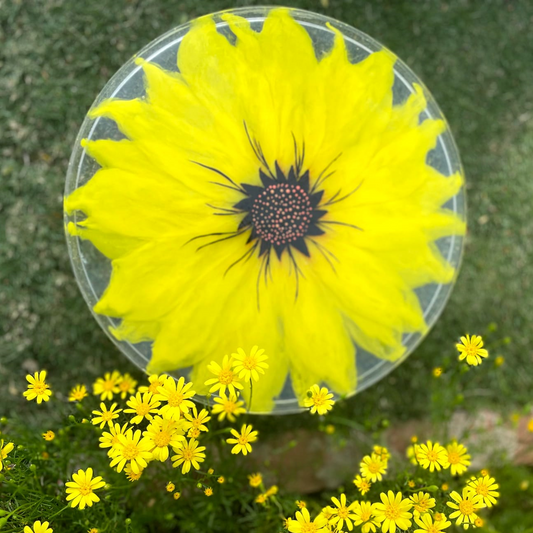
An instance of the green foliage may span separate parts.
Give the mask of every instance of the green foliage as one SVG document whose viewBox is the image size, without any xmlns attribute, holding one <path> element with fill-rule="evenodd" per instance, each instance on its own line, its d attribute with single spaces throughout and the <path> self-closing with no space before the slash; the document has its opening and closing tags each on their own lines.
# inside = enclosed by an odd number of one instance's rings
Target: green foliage
<svg viewBox="0 0 533 533">
<path fill-rule="evenodd" d="M 138 481 L 128 482 L 124 471 L 119 473 L 110 467 L 106 449 L 98 447 L 102 430 L 90 422 L 93 411 L 100 408 L 100 398 L 90 395 L 79 403 L 67 402 L 67 392 L 53 387 L 51 400 L 36 406 L 34 401 L 25 403 L 21 416 L 0 420 L 0 441 L 13 442 L 16 448 L 4 458 L 0 481 L 0 520 L 5 531 L 16 532 L 37 520 L 50 521 L 55 533 L 82 531 L 95 527 L 101 532 L 124 531 L 142 533 L 165 531 L 262 532 L 282 531 L 284 517 L 295 517 L 295 500 L 305 500 L 312 516 L 317 516 L 326 505 L 333 505 L 331 499 L 345 493 L 349 502 L 359 500 L 379 502 L 381 493 L 401 491 L 405 499 L 422 491 L 428 493 L 436 502 L 432 511 L 449 514 L 453 511 L 447 506 L 452 491 L 461 492 L 471 476 L 485 475 L 472 468 L 460 476 L 452 476 L 448 465 L 443 464 L 434 471 L 425 469 L 406 455 L 391 455 L 381 481 L 375 479 L 366 495 L 362 495 L 352 482 L 358 471 L 346 471 L 343 485 L 335 489 L 309 495 L 294 494 L 282 485 L 261 504 L 256 501 L 257 496 L 271 488 L 264 482 L 257 488 L 250 487 L 248 476 L 258 469 L 269 475 L 269 461 L 233 455 L 227 442 L 229 427 L 214 416 L 207 424 L 210 431 L 199 437 L 200 443 L 206 446 L 207 459 L 198 469 L 182 475 L 180 468 L 172 468 L 170 461 L 149 463 Z M 475 462 L 478 454 L 484 457 L 484 465 L 501 485 L 501 505 L 478 512 L 485 522 L 484 530 L 496 533 L 525 533 L 530 525 L 531 500 L 529 495 L 533 474 L 530 469 L 511 465 L 505 443 L 502 449 L 486 444 L 482 437 L 490 438 L 492 429 L 468 428 L 460 436 L 460 440 L 474 438 L 468 452 Z M 458 362 L 455 347 L 451 346 L 448 354 L 444 354 L 441 374 L 431 378 L 431 402 L 426 406 L 433 423 L 419 436 L 413 450 L 418 455 L 427 438 L 447 445 L 457 437 L 450 433 L 449 421 L 457 406 L 463 404 L 456 397 L 468 397 L 480 382 L 491 383 L 501 370 L 489 358 L 477 367 L 470 367 L 464 362 Z M 314 430 L 331 434 L 331 441 L 342 448 L 349 440 L 356 441 L 363 456 L 383 452 L 372 445 L 384 441 L 388 421 L 368 416 L 363 426 L 345 416 L 343 401 L 338 403 L 331 414 L 322 417 L 300 414 Z M 92 467 L 95 476 L 102 476 L 107 485 L 96 492 L 102 500 L 82 511 L 70 508 L 66 501 L 65 484 L 77 470 Z M 39 412 L 39 430 L 25 423 L 28 415 Z M 115 422 L 122 424 L 132 418 L 123 412 Z M 56 437 L 50 441 L 43 439 L 43 433 L 53 430 Z M 249 415 L 241 415 L 234 428 L 249 421 Z M 266 432 L 259 438 L 268 445 L 273 437 Z M 485 345 L 491 347 L 507 341 L 495 338 Z M 127 399 L 113 398 L 120 408 L 125 408 Z M 166 490 L 168 481 L 176 485 L 173 493 Z M 272 445 L 274 455 L 285 451 Z M 204 492 L 208 488 L 213 489 L 213 496 L 207 496 Z M 145 429 L 146 421 L 134 428 Z M 290 441 L 289 448 L 298 443 Z M 173 499 L 178 491 L 181 497 Z M 52 383 L 54 376 L 46 378 Z"/>
</svg>

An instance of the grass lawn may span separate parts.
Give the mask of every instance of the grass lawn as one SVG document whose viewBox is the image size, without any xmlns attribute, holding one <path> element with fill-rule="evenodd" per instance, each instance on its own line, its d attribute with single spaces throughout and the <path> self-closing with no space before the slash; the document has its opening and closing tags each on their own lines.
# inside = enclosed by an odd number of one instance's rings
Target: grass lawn
<svg viewBox="0 0 533 533">
<path fill-rule="evenodd" d="M 530 325 L 533 321 L 533 220 L 530 213 L 533 194 L 533 73 L 530 67 L 533 54 L 533 5 L 528 1 L 429 0 L 378 1 L 359 0 L 299 1 L 286 0 L 285 4 L 323 13 L 355 26 L 388 46 L 424 80 L 447 116 L 461 153 L 467 177 L 469 229 L 465 257 L 459 280 L 442 318 L 412 357 L 378 385 L 345 403 L 343 411 L 356 419 L 374 411 L 392 419 L 422 416 L 429 392 L 426 385 L 429 369 L 441 363 L 444 353 L 453 353 L 455 338 L 464 333 L 485 332 L 489 323 L 497 324 L 496 338 L 511 337 L 512 342 L 496 351 L 507 358 L 498 378 L 498 386 L 480 382 L 479 393 L 468 398 L 467 405 L 473 409 L 491 404 L 508 411 L 531 400 L 533 374 L 524 370 L 531 362 Z M 98 374 L 116 367 L 131 372 L 135 369 L 122 357 L 93 320 L 73 279 L 63 234 L 62 197 L 66 168 L 74 138 L 90 104 L 113 73 L 134 53 L 163 32 L 198 15 L 234 6 L 253 5 L 257 2 L 225 1 L 99 0 L 91 3 L 71 0 L 0 1 L 0 194 L 0 415 L 10 415 L 23 401 L 24 375 L 39 368 L 48 369 L 52 385 L 65 391 L 76 382 L 90 383 Z M 300 418 L 287 417 L 274 423 L 286 428 Z M 264 426 L 274 426 L 273 419 L 261 421 Z"/>
</svg>

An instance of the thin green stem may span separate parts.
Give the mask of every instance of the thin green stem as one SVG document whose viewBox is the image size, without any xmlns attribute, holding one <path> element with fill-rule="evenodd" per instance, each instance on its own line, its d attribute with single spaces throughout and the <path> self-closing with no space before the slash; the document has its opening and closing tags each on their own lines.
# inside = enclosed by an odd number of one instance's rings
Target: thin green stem
<svg viewBox="0 0 533 533">
<path fill-rule="evenodd" d="M 70 503 L 64 507 L 54 514 L 46 518 L 49 522 L 51 519 L 65 511 L 67 509 L 71 507 Z"/>
<path fill-rule="evenodd" d="M 250 376 L 250 396 L 248 408 L 247 410 L 248 412 L 249 413 L 251 409 L 253 393 L 253 386 L 252 379 Z"/>
</svg>

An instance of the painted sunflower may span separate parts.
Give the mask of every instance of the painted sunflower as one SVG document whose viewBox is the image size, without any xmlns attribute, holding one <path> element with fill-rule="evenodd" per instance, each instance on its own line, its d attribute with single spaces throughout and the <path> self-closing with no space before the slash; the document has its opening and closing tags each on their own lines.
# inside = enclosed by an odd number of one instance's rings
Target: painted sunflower
<svg viewBox="0 0 533 533">
<path fill-rule="evenodd" d="M 427 103 L 420 85 L 402 104 L 393 104 L 394 56 L 388 51 L 374 52 L 358 63 L 351 62 L 342 33 L 329 25 L 334 40 L 329 51 L 317 57 L 309 33 L 284 9 L 272 9 L 258 32 L 245 19 L 228 13 L 221 16 L 231 33 L 222 34 L 210 16 L 195 20 L 179 46 L 175 73 L 143 60 L 136 61 L 144 71 L 146 96 L 130 100 L 106 99 L 88 115 L 113 120 L 126 138 L 119 140 L 82 141 L 83 148 L 102 166 L 93 177 L 64 200 L 68 215 L 78 210 L 84 215 L 68 225 L 69 233 L 88 240 L 113 263 L 110 283 L 93 310 L 122 321 L 112 334 L 128 342 L 152 341 L 151 374 L 191 367 L 196 391 L 210 376 L 206 365 L 241 347 L 261 346 L 269 357 L 269 369 L 254 387 L 253 411 L 269 411 L 290 376 L 295 395 L 303 400 L 312 383 L 324 383 L 338 394 L 352 393 L 357 385 L 355 346 L 392 362 L 403 355 L 402 335 L 412 332 L 423 334 L 428 329 L 414 289 L 429 283 L 451 283 L 455 272 L 438 251 L 435 239 L 464 232 L 464 223 L 443 205 L 460 190 L 464 179 L 459 173 L 445 177 L 425 162 L 445 127 L 443 120 L 419 119 Z"/>
</svg>

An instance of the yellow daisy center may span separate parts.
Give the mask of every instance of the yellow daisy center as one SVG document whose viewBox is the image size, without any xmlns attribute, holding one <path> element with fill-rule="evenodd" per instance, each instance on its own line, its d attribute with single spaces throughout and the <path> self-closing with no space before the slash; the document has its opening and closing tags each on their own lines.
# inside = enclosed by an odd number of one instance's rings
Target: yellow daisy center
<svg viewBox="0 0 533 533">
<path fill-rule="evenodd" d="M 319 394 L 314 395 L 312 399 L 315 406 L 321 406 L 325 404 L 325 396 L 321 393 L 317 393 Z"/>
<path fill-rule="evenodd" d="M 132 388 L 132 386 L 131 382 L 127 381 L 124 381 L 119 384 L 119 386 L 120 390 L 126 392 Z"/>
<path fill-rule="evenodd" d="M 242 362 L 243 367 L 248 370 L 256 369 L 257 363 L 256 359 L 249 356 L 249 357 L 244 358 Z"/>
<path fill-rule="evenodd" d="M 389 503 L 385 508 L 385 517 L 390 520 L 395 520 L 399 518 L 400 516 L 400 510 L 399 506 L 394 503 Z"/>
<path fill-rule="evenodd" d="M 469 343 L 466 347 L 467 354 L 470 356 L 476 356 L 478 351 L 478 347 L 476 345 Z"/>
<path fill-rule="evenodd" d="M 142 416 L 144 416 L 150 412 L 151 406 L 147 404 L 143 403 L 141 403 L 136 406 L 136 411 L 137 415 Z"/>
<path fill-rule="evenodd" d="M 228 401 L 224 403 L 223 408 L 225 412 L 229 413 L 233 413 L 236 409 L 236 405 L 234 402 Z"/>
<path fill-rule="evenodd" d="M 158 387 L 162 386 L 162 383 L 158 381 L 154 381 L 149 385 L 148 390 L 150 392 L 155 395 L 158 391 Z"/>
<path fill-rule="evenodd" d="M 113 420 L 112 419 L 114 414 L 113 411 L 103 411 L 101 415 L 102 420 L 107 421 Z"/>
<path fill-rule="evenodd" d="M 182 454 L 183 458 L 187 461 L 191 461 L 194 455 L 194 453 L 192 450 L 188 449 L 184 449 L 182 452 Z"/>
<path fill-rule="evenodd" d="M 46 389 L 46 385 L 44 382 L 40 381 L 36 381 L 33 388 L 35 393 L 38 395 L 42 395 L 45 393 Z"/>
<path fill-rule="evenodd" d="M 313 523 L 309 523 L 302 524 L 301 533 L 316 533 L 317 529 L 317 526 Z"/>
<path fill-rule="evenodd" d="M 223 369 L 219 374 L 218 378 L 220 383 L 227 385 L 232 383 L 234 379 L 234 374 L 232 370 L 228 369 Z"/>
<path fill-rule="evenodd" d="M 123 457 L 127 460 L 131 460 L 136 458 L 139 454 L 139 450 L 135 444 L 131 443 L 124 446 L 122 453 Z"/>
<path fill-rule="evenodd" d="M 79 491 L 82 496 L 86 496 L 92 493 L 92 490 L 91 483 L 86 481 L 85 482 L 79 483 Z"/>
<path fill-rule="evenodd" d="M 459 503 L 459 509 L 462 515 L 469 515 L 473 513 L 474 512 L 474 508 L 473 503 L 469 500 L 464 500 Z"/>
<path fill-rule="evenodd" d="M 421 500 L 414 505 L 414 507 L 418 512 L 422 513 L 426 511 L 428 509 L 429 505 L 429 501 L 427 500 Z"/>
<path fill-rule="evenodd" d="M 348 516 L 349 512 L 347 507 L 343 506 L 339 508 L 337 512 L 338 517 L 342 519 L 346 519 Z"/>
<path fill-rule="evenodd" d="M 369 472 L 373 474 L 378 473 L 381 469 L 381 464 L 375 461 L 372 461 L 368 463 L 368 468 Z"/>
<path fill-rule="evenodd" d="M 171 434 L 165 431 L 161 431 L 155 435 L 153 440 L 154 444 L 158 447 L 164 447 L 168 445 L 171 439 Z"/>
<path fill-rule="evenodd" d="M 458 452 L 448 452 L 448 462 L 451 464 L 458 464 L 461 462 L 461 458 Z"/>
<path fill-rule="evenodd" d="M 429 533 L 441 533 L 441 530 L 439 530 L 438 526 L 434 524 L 430 524 L 432 525 L 427 526 L 426 532 Z"/>
<path fill-rule="evenodd" d="M 438 453 L 433 450 L 428 450 L 427 455 L 427 460 L 431 462 L 437 462 L 438 460 Z"/>
<path fill-rule="evenodd" d="M 177 407 L 182 403 L 183 399 L 183 393 L 174 392 L 169 395 L 167 402 L 168 400 L 168 405 L 172 407 Z"/>
<path fill-rule="evenodd" d="M 483 496 L 487 496 L 489 492 L 489 487 L 486 485 L 481 483 L 477 485 L 476 489 L 476 493 L 479 495 Z"/>
<path fill-rule="evenodd" d="M 248 443 L 248 436 L 244 435 L 240 435 L 238 439 L 238 442 L 240 445 L 244 445 Z"/>
<path fill-rule="evenodd" d="M 371 517 L 372 513 L 370 510 L 362 510 L 360 516 L 361 520 L 364 522 L 368 521 Z"/>
<path fill-rule="evenodd" d="M 115 385 L 115 381 L 113 380 L 104 380 L 102 384 L 102 389 L 105 391 L 111 391 L 114 389 Z"/>
</svg>

